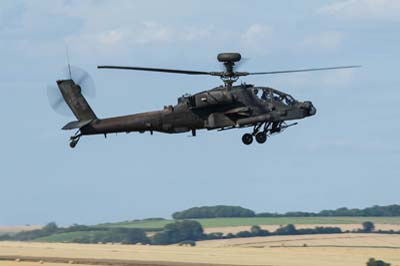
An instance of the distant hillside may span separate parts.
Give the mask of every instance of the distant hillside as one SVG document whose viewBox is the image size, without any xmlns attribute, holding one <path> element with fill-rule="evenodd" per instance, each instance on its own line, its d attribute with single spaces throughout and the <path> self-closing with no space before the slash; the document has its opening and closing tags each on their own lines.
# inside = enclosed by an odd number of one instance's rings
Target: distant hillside
<svg viewBox="0 0 400 266">
<path fill-rule="evenodd" d="M 168 220 L 160 218 L 152 218 L 114 223 L 106 223 L 92 226 L 78 225 L 67 227 L 59 227 L 54 223 L 50 223 L 39 229 L 15 233 L 8 232 L 0 235 L 0 240 L 34 241 L 53 242 L 105 243 L 109 242 L 133 244 L 138 243 L 154 243 L 153 235 L 158 235 L 157 241 L 161 243 L 170 243 L 168 230 L 181 223 L 189 223 L 185 219 L 205 229 L 214 228 L 241 227 L 249 227 L 264 225 L 277 225 L 274 230 L 284 225 L 311 225 L 319 227 L 318 234 L 323 226 L 329 228 L 336 227 L 340 229 L 339 225 L 348 224 L 362 224 L 367 221 L 377 224 L 400 225 L 400 205 L 376 206 L 363 209 L 356 209 L 340 208 L 336 210 L 324 210 L 318 213 L 308 212 L 288 212 L 283 214 L 271 213 L 256 213 L 252 210 L 236 206 L 228 206 L 220 205 L 214 206 L 197 207 L 172 214 L 175 220 Z M 379 232 L 400 234 L 397 226 L 387 227 Z M 247 232 L 247 228 L 242 228 L 234 236 L 239 237 L 246 237 L 255 234 Z M 208 238 L 221 237 L 222 231 L 209 231 Z M 318 233 L 310 226 L 305 233 Z M 230 228 L 226 236 L 238 229 Z M 304 226 L 300 226 L 298 233 L 303 233 Z M 271 231 L 270 233 L 280 233 Z"/>
<path fill-rule="evenodd" d="M 211 218 L 234 217 L 255 217 L 255 212 L 249 209 L 244 208 L 239 206 L 231 206 L 219 205 L 217 206 L 212 206 L 194 207 L 180 212 L 176 212 L 171 215 L 175 219 L 186 219 L 207 218 Z"/>
<path fill-rule="evenodd" d="M 175 219 L 194 219 L 215 218 L 238 217 L 311 217 L 393 217 L 400 216 L 400 205 L 378 206 L 369 207 L 364 209 L 359 209 L 355 208 L 351 209 L 345 207 L 334 210 L 323 210 L 319 212 L 289 212 L 281 214 L 279 213 L 273 213 L 265 212 L 257 214 L 252 210 L 238 206 L 231 206 L 220 205 L 216 206 L 209 206 L 195 207 L 178 212 L 176 212 L 171 216 Z"/>
</svg>

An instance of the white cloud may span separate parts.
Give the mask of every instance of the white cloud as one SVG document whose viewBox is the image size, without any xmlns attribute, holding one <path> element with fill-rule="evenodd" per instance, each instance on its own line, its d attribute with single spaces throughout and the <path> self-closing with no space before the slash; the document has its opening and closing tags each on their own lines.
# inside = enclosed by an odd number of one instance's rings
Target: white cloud
<svg viewBox="0 0 400 266">
<path fill-rule="evenodd" d="M 153 22 L 143 22 L 141 27 L 134 32 L 130 32 L 130 37 L 132 42 L 141 44 L 156 43 L 164 43 L 168 42 L 173 41 L 176 34 L 173 28 L 152 21 Z"/>
<path fill-rule="evenodd" d="M 124 32 L 119 30 L 112 30 L 108 31 L 102 32 L 98 35 L 98 39 L 100 42 L 101 43 L 105 45 L 114 45 L 122 41 L 124 37 Z"/>
<path fill-rule="evenodd" d="M 343 33 L 336 31 L 325 31 L 327 32 L 322 32 L 315 34 L 306 36 L 303 41 L 302 40 L 301 46 L 308 48 L 318 49 L 331 50 L 338 48 L 342 42 L 342 41 L 344 37 Z"/>
<path fill-rule="evenodd" d="M 241 44 L 248 49 L 261 50 L 265 50 L 266 47 L 270 46 L 273 40 L 272 35 L 273 37 L 273 30 L 270 26 L 262 24 L 252 24 L 241 36 Z"/>
<path fill-rule="evenodd" d="M 400 1 L 396 0 L 341 0 L 329 5 L 323 7 L 318 10 L 318 13 L 330 15 L 342 18 L 351 19 L 384 20 L 382 21 L 393 20 L 400 20 Z"/>
<path fill-rule="evenodd" d="M 166 45 L 187 43 L 200 41 L 201 42 L 208 42 L 212 33 L 209 29 L 205 28 L 189 27 L 170 24 L 165 24 L 155 21 L 147 21 L 143 22 L 134 22 L 126 26 L 121 24 L 114 28 L 99 28 L 95 29 L 89 28 L 85 28 L 80 31 L 65 37 L 66 42 L 70 44 L 82 54 L 93 52 L 109 54 L 121 54 L 128 53 L 131 48 L 137 46 L 145 47 L 148 45 L 153 45 L 162 46 Z"/>
</svg>

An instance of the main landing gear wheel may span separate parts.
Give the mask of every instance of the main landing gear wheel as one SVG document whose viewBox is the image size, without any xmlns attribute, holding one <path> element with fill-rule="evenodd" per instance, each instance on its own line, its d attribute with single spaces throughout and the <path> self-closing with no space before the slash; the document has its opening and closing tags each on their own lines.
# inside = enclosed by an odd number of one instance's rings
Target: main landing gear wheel
<svg viewBox="0 0 400 266">
<path fill-rule="evenodd" d="M 247 133 L 243 135 L 242 138 L 242 142 L 246 145 L 250 145 L 253 141 L 253 136 L 251 134 Z"/>
<path fill-rule="evenodd" d="M 267 134 L 264 132 L 260 132 L 256 134 L 255 137 L 256 141 L 260 144 L 262 144 L 266 142 L 267 138 Z"/>
</svg>

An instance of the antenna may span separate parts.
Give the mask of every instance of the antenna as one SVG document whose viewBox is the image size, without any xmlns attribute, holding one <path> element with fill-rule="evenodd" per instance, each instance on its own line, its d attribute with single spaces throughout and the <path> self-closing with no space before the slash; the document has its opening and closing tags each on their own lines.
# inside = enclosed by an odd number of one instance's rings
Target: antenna
<svg viewBox="0 0 400 266">
<path fill-rule="evenodd" d="M 69 51 L 67 43 L 66 45 L 66 54 L 68 69 L 69 74 L 69 78 L 72 79 L 71 70 L 70 64 Z"/>
</svg>

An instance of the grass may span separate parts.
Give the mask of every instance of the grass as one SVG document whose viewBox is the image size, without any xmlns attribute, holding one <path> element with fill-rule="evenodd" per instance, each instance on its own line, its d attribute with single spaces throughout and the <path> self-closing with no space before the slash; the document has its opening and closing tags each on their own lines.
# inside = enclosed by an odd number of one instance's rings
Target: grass
<svg viewBox="0 0 400 266">
<path fill-rule="evenodd" d="M 263 225 L 274 225 L 297 224 L 360 224 L 365 221 L 371 221 L 375 223 L 400 224 L 400 217 L 253 217 L 249 218 L 221 218 L 199 219 L 194 219 L 201 223 L 204 228 L 240 226 Z M 105 227 L 120 227 L 149 229 L 160 229 L 167 224 L 173 222 L 173 220 L 159 220 L 155 221 L 142 221 L 126 222 L 103 224 L 100 226 Z"/>
<path fill-rule="evenodd" d="M 102 231 L 75 231 L 77 232 L 73 232 L 54 234 L 49 236 L 38 238 L 33 241 L 38 242 L 50 242 L 54 243 L 59 242 L 63 242 L 67 243 L 69 242 L 73 242 L 73 240 L 84 237 L 92 237 L 97 233 Z"/>
<path fill-rule="evenodd" d="M 127 228 L 138 228 L 150 231 L 153 230 L 157 230 L 161 229 L 167 224 L 173 222 L 173 220 L 145 220 L 143 221 L 130 221 L 113 223 L 109 223 L 97 225 L 98 227 L 121 228 L 119 227 Z"/>
</svg>

